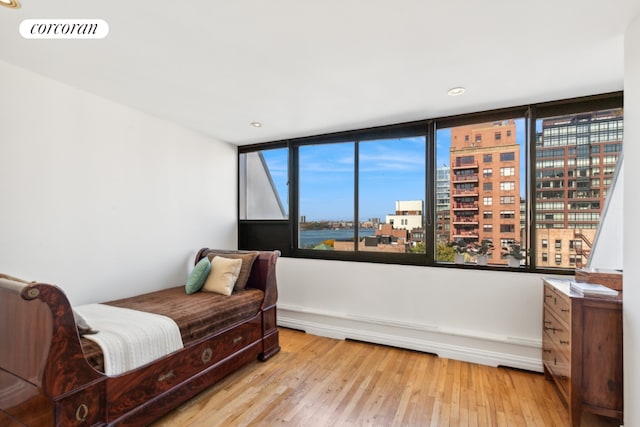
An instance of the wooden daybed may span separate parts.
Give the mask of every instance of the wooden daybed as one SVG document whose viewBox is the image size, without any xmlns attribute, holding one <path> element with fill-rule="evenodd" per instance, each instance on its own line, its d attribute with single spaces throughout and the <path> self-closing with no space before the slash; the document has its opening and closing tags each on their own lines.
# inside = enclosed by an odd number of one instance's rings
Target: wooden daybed
<svg viewBox="0 0 640 427">
<path fill-rule="evenodd" d="M 275 272 L 278 251 L 259 251 L 252 268 L 245 290 L 228 296 L 219 295 L 214 311 L 224 311 L 226 305 L 234 305 L 234 314 L 246 304 L 254 304 L 251 314 L 244 313 L 230 321 L 218 322 L 214 329 L 204 333 L 202 322 L 191 320 L 188 332 L 180 328 L 185 347 L 139 368 L 114 376 L 107 376 L 99 370 L 95 346 L 87 345 L 87 340 L 79 335 L 71 306 L 63 291 L 56 286 L 40 283 L 23 283 L 0 277 L 0 426 L 53 426 L 144 425 L 149 423 L 256 358 L 263 361 L 280 351 L 276 319 L 277 290 Z M 183 285 L 179 290 L 167 290 L 107 303 L 132 308 L 144 306 L 144 301 L 156 304 L 172 292 L 176 299 L 185 290 Z M 209 292 L 185 296 L 192 302 L 197 298 L 213 298 Z M 205 248 L 198 252 L 195 262 L 215 252 Z M 177 325 L 189 320 L 178 314 Z M 240 254 L 244 251 L 225 251 Z"/>
</svg>

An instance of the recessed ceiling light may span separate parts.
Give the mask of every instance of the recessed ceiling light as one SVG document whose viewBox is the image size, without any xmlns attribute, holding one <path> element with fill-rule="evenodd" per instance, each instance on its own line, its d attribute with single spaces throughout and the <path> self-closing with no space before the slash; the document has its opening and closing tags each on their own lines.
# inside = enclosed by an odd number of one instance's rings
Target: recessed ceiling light
<svg viewBox="0 0 640 427">
<path fill-rule="evenodd" d="M 0 5 L 10 8 L 14 8 L 16 9 L 21 7 L 20 2 L 19 4 L 18 0 L 0 0 Z"/>
<path fill-rule="evenodd" d="M 250 122 L 250 125 L 254 127 L 262 127 L 262 123 L 261 122 L 253 121 L 255 122 Z M 0 0 L 1 1 L 3 0 Z"/>
<path fill-rule="evenodd" d="M 448 95 L 451 96 L 457 96 L 461 95 L 465 92 L 465 88 L 463 87 L 455 87 L 448 90 Z"/>
</svg>

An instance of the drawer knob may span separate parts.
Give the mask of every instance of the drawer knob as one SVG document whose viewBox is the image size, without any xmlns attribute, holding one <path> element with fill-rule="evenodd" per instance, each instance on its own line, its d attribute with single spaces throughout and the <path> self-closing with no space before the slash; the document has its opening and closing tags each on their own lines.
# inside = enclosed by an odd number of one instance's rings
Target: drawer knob
<svg viewBox="0 0 640 427">
<path fill-rule="evenodd" d="M 210 361 L 212 357 L 212 349 L 209 347 L 208 347 L 204 349 L 201 356 L 201 359 L 203 363 L 206 363 Z"/>
<path fill-rule="evenodd" d="M 86 404 L 80 404 L 75 412 L 76 420 L 80 422 L 84 422 L 87 418 L 89 412 L 88 407 Z"/>
<path fill-rule="evenodd" d="M 167 373 L 159 375 L 158 379 L 158 382 L 161 382 L 171 378 L 175 376 L 175 374 L 173 370 L 171 370 L 167 372 Z"/>
<path fill-rule="evenodd" d="M 568 309 L 561 309 L 561 312 L 565 313 L 569 313 L 571 311 Z"/>
<path fill-rule="evenodd" d="M 562 340 L 558 341 L 561 343 L 559 344 L 569 345 L 569 341 Z"/>
<path fill-rule="evenodd" d="M 238 336 L 234 338 L 233 339 L 233 344 L 236 344 L 242 341 L 242 336 Z"/>
</svg>

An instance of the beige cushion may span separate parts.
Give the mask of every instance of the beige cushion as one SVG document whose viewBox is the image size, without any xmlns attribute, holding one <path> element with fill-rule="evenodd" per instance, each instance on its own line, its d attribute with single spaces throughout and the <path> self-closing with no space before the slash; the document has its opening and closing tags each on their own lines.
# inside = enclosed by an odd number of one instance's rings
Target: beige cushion
<svg viewBox="0 0 640 427">
<path fill-rule="evenodd" d="M 218 293 L 224 295 L 231 295 L 240 272 L 242 264 L 242 259 L 236 259 L 226 258 L 219 256 L 215 256 L 211 261 L 211 270 L 203 287 L 202 291 Z"/>
<path fill-rule="evenodd" d="M 207 255 L 210 261 L 216 256 L 221 256 L 226 258 L 235 259 L 242 259 L 242 265 L 241 270 L 236 283 L 234 289 L 239 290 L 243 290 L 245 287 L 250 275 L 253 264 L 258 254 L 257 252 L 241 253 L 212 252 Z"/>
</svg>

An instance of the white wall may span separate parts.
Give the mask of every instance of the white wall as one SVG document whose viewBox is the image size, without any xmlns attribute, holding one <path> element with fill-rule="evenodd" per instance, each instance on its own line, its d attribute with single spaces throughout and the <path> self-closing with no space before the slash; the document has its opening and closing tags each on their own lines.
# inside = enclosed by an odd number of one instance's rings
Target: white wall
<svg viewBox="0 0 640 427">
<path fill-rule="evenodd" d="M 236 152 L 235 147 L 43 77 L 0 61 L 0 272 L 59 285 L 65 290 L 72 304 L 94 302 L 184 283 L 189 260 L 201 246 L 236 248 Z"/>
<path fill-rule="evenodd" d="M 623 270 L 623 247 L 624 225 L 623 217 L 624 207 L 624 160 L 622 154 L 618 161 L 615 174 L 607 197 L 599 226 L 588 262 L 587 267 L 614 270 Z"/>
<path fill-rule="evenodd" d="M 279 324 L 320 335 L 343 339 L 350 338 L 436 353 L 441 356 L 491 365 L 502 365 L 541 371 L 542 282 L 539 275 L 469 270 L 302 259 L 282 258 L 278 262 L 279 304 Z"/>
<path fill-rule="evenodd" d="M 252 152 L 240 156 L 239 166 L 240 170 L 240 200 L 239 207 L 241 219 L 274 220 L 281 220 L 287 218 L 280 201 L 275 186 L 262 156 L 261 152 Z"/>
<path fill-rule="evenodd" d="M 640 159 L 640 14 L 628 28 L 625 34 L 625 77 L 624 88 L 625 92 L 624 103 L 625 115 L 624 156 L 627 166 L 624 171 L 624 179 L 627 184 L 624 189 L 624 222 L 626 224 L 623 242 L 624 259 L 623 290 L 624 372 L 625 426 L 640 426 L 640 408 L 637 403 L 640 399 L 640 368 L 637 363 L 640 352 L 640 289 L 638 285 L 640 274 L 640 250 L 638 246 L 640 239 L 640 227 L 636 226 L 640 204 L 637 185 L 640 181 L 640 169 L 636 164 Z"/>
</svg>

